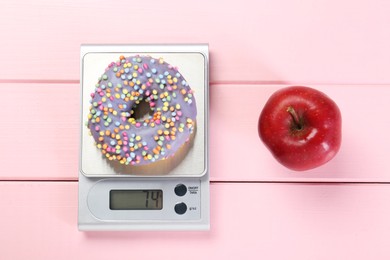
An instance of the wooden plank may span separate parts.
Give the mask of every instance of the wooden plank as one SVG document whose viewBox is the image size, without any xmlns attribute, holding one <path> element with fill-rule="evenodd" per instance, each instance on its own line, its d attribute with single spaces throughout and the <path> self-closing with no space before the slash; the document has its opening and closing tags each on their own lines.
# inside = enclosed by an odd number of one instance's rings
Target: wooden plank
<svg viewBox="0 0 390 260">
<path fill-rule="evenodd" d="M 0 84 L 0 93 L 2 93 L 2 104 L 7 112 L 2 114 L 2 121 L 0 131 L 0 159 L 2 166 L 0 179 L 9 179 L 13 180 L 20 179 L 75 179 L 77 175 L 78 163 L 78 135 L 80 120 L 80 92 L 78 84 L 30 84 L 20 83 L 18 84 Z"/>
<path fill-rule="evenodd" d="M 83 43 L 193 43 L 206 42 L 210 44 L 211 58 L 211 82 L 222 82 L 346 83 L 354 84 L 390 83 L 390 75 L 387 70 L 390 66 L 390 33 L 388 29 L 390 5 L 389 1 L 363 0 L 353 4 L 349 1 L 284 1 L 250 0 L 243 3 L 235 1 L 227 2 L 189 0 L 184 6 L 180 0 L 160 1 L 140 1 L 136 2 L 121 0 L 109 5 L 91 1 L 49 1 L 45 0 L 31 1 L 16 0 L 18 1 L 2 1 L 0 11 L 0 32 L 3 37 L 0 43 L 0 80 L 61 80 L 74 82 L 79 80 L 79 46 Z"/>
<path fill-rule="evenodd" d="M 287 170 L 276 161 L 262 143 L 258 135 L 257 125 L 260 113 L 269 96 L 275 91 L 285 86 L 268 85 L 254 86 L 231 86 L 212 86 L 210 107 L 211 151 L 212 175 L 214 180 L 281 181 L 302 181 L 373 182 L 390 181 L 390 164 L 388 164 L 388 147 L 390 147 L 390 140 L 387 133 L 390 126 L 390 118 L 385 115 L 389 107 L 388 97 L 390 93 L 390 88 L 386 86 L 364 85 L 315 85 L 311 86 L 329 95 L 339 106 L 342 116 L 342 144 L 339 152 L 334 159 L 323 166 L 309 171 L 297 172 Z"/>
<path fill-rule="evenodd" d="M 386 138 L 390 123 L 390 119 L 384 115 L 389 108 L 388 97 L 390 93 L 390 86 L 364 85 L 317 85 L 313 86 L 329 95 L 339 104 L 343 118 L 343 142 L 339 154 L 330 162 L 324 166 L 310 171 L 297 173 L 287 170 L 276 162 L 260 140 L 257 131 L 258 116 L 269 95 L 283 86 L 271 85 L 212 85 L 210 93 L 210 141 L 211 181 L 259 181 L 336 182 L 390 182 L 390 166 L 387 162 L 390 139 Z M 2 103 L 8 112 L 2 115 L 2 126 L 0 130 L 0 159 L 3 167 L 0 173 L 0 180 L 76 180 L 78 171 L 80 115 L 80 92 L 78 84 L 20 84 L 2 83 L 0 89 L 2 96 Z"/>
<path fill-rule="evenodd" d="M 390 249 L 388 245 L 390 237 L 390 205 L 388 201 L 390 190 L 388 185 L 372 184 L 359 185 L 315 184 L 211 184 L 211 230 L 207 232 L 92 232 L 86 233 L 77 231 L 77 182 L 0 182 L 0 207 L 2 211 L 0 218 L 0 239 L 2 259 L 100 259 L 127 258 L 130 254 L 132 258 L 145 259 L 163 259 L 183 257 L 187 259 L 235 259 L 239 257 L 246 259 L 260 258 L 267 259 L 365 259 L 386 260 L 390 258 Z"/>
</svg>

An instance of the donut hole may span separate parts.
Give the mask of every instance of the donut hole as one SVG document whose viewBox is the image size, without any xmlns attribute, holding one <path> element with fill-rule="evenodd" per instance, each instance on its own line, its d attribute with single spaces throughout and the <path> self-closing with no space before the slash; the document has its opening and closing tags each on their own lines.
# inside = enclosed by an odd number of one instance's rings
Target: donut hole
<svg viewBox="0 0 390 260">
<path fill-rule="evenodd" d="M 140 101 L 140 103 L 135 105 L 132 109 L 132 113 L 131 118 L 133 118 L 137 121 L 143 121 L 146 119 L 148 119 L 153 116 L 153 112 L 154 113 L 149 103 L 143 99 L 143 100 Z"/>
</svg>

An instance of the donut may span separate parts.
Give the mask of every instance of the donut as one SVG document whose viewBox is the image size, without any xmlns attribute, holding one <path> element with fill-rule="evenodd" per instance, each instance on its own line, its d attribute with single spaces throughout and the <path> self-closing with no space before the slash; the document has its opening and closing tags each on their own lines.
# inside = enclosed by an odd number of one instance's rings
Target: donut
<svg viewBox="0 0 390 260">
<path fill-rule="evenodd" d="M 104 157 L 111 161 L 117 161 L 123 165 L 137 166 L 148 165 L 172 157 L 184 144 L 190 140 L 190 136 L 194 133 L 197 112 L 194 92 L 177 68 L 167 63 L 161 58 L 156 59 L 150 56 L 137 55 L 126 57 L 121 55 L 118 61 L 110 63 L 99 78 L 91 95 L 87 126 L 95 141 L 95 145 L 101 152 Z"/>
</svg>

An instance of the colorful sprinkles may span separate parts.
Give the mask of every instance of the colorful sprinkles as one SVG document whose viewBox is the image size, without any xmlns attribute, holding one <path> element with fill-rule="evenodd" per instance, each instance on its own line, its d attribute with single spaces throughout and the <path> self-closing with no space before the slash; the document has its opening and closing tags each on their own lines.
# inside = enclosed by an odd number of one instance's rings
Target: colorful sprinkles
<svg viewBox="0 0 390 260">
<path fill-rule="evenodd" d="M 144 165 L 173 156 L 178 149 L 187 141 L 194 130 L 197 111 L 193 91 L 180 73 L 177 68 L 165 62 L 162 58 L 156 59 L 149 56 L 136 56 L 126 57 L 122 55 L 118 61 L 110 63 L 103 74 L 99 79 L 95 87 L 95 92 L 91 93 L 91 99 L 87 125 L 95 140 L 96 146 L 108 160 L 114 160 L 126 165 Z M 141 117 L 136 116 L 142 106 L 148 111 Z"/>
</svg>

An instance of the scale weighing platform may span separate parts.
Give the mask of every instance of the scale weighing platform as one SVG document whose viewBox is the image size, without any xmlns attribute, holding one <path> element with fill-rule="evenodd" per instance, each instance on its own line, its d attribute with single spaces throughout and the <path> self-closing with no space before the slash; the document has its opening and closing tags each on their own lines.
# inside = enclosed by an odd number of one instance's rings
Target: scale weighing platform
<svg viewBox="0 0 390 260">
<path fill-rule="evenodd" d="M 209 230 L 209 171 L 208 148 L 208 75 L 209 62 L 208 45 L 199 45 L 81 45 L 81 56 L 82 116 L 80 161 L 79 170 L 79 192 L 78 225 L 81 231 L 117 230 Z M 131 57 L 138 56 L 148 56 L 158 59 L 162 58 L 165 62 L 177 68 L 192 90 L 196 104 L 196 126 L 190 140 L 186 142 L 172 158 L 155 162 L 149 166 L 136 166 L 114 163 L 103 156 L 101 150 L 97 148 L 95 141 L 87 125 L 91 102 L 91 93 L 95 92 L 96 84 L 110 63 L 118 61 L 120 56 Z"/>
</svg>

